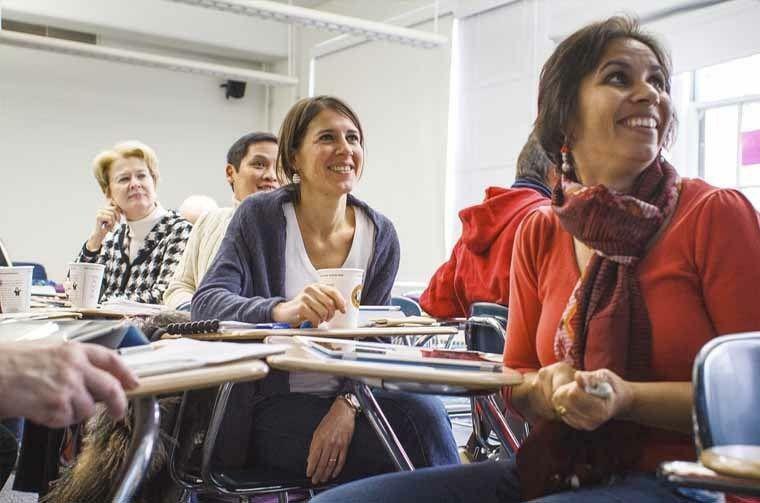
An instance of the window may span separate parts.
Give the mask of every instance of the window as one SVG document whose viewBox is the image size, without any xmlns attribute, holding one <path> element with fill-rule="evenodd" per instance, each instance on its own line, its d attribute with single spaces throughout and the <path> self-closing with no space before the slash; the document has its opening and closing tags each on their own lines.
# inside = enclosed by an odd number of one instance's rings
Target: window
<svg viewBox="0 0 760 503">
<path fill-rule="evenodd" d="M 704 68 L 697 71 L 694 78 L 696 106 L 700 111 L 700 166 L 699 175 L 709 183 L 721 187 L 737 188 L 743 192 L 756 208 L 760 208 L 760 54 L 746 58 L 738 59 L 722 64 Z"/>
</svg>

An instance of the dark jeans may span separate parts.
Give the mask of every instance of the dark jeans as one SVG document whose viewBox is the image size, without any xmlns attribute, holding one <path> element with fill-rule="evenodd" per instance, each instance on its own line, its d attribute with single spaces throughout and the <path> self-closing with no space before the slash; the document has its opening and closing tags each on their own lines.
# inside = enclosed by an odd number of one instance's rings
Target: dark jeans
<svg viewBox="0 0 760 503">
<path fill-rule="evenodd" d="M 0 490 L 4 486 L 12 471 L 15 465 L 18 449 L 18 442 L 16 436 L 7 428 L 4 425 L 0 424 Z"/>
<path fill-rule="evenodd" d="M 447 503 L 508 503 L 520 501 L 518 480 L 513 462 L 495 462 L 487 461 L 481 463 L 419 470 L 412 472 L 388 474 L 350 483 L 325 492 L 313 499 L 311 503 L 417 503 L 424 502 Z M 696 501 L 711 501 L 706 499 L 694 500 L 684 496 L 676 490 L 658 482 L 654 475 L 638 474 L 626 477 L 610 485 L 592 487 L 550 495 L 533 501 L 543 503 L 602 503 L 615 502 L 648 503 L 652 502 L 677 503 Z M 721 497 L 711 493 L 715 501 L 721 501 Z"/>
<path fill-rule="evenodd" d="M 249 465 L 289 472 L 298 478 L 305 478 L 308 453 L 313 433 L 335 399 L 299 393 L 272 396 L 255 404 L 252 420 L 253 428 L 249 453 Z M 449 419 L 441 401 L 437 397 L 376 390 L 373 394 L 414 465 L 424 467 L 454 464 L 459 462 L 458 454 Z M 345 466 L 337 481 L 345 481 L 367 476 L 394 471 L 395 467 L 365 415 L 359 414 L 357 419 Z"/>
</svg>

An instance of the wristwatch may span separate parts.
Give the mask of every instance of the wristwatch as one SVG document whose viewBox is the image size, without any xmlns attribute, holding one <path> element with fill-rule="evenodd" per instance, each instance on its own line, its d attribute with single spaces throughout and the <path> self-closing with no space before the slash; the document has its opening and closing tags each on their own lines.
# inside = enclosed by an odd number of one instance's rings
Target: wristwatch
<svg viewBox="0 0 760 503">
<path fill-rule="evenodd" d="M 346 402 L 348 406 L 352 409 L 354 413 L 358 415 L 362 411 L 361 405 L 358 399 L 355 394 L 348 392 L 338 396 Z"/>
</svg>

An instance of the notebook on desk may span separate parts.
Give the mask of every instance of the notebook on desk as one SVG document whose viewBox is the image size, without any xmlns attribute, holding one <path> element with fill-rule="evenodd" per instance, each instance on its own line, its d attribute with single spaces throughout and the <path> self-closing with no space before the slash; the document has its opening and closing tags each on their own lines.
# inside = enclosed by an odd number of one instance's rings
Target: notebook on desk
<svg viewBox="0 0 760 503">
<path fill-rule="evenodd" d="M 503 368 L 501 355 L 471 351 L 424 348 L 400 345 L 351 340 L 343 340 L 315 337 L 294 336 L 293 340 L 323 357 L 346 360 L 403 364 L 422 365 L 453 370 L 470 370 L 492 372 L 500 372 Z"/>
</svg>

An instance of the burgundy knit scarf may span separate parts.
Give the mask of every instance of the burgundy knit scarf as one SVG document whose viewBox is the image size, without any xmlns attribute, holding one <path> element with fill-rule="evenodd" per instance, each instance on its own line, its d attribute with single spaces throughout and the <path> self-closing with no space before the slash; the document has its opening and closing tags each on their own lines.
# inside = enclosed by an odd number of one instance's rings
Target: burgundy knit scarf
<svg viewBox="0 0 760 503">
<path fill-rule="evenodd" d="M 579 370 L 609 369 L 628 380 L 648 381 L 651 352 L 651 323 L 636 274 L 636 267 L 663 226 L 674 212 L 678 199 L 680 180 L 674 168 L 664 160 L 658 159 L 638 176 L 630 194 L 615 193 L 602 185 L 587 187 L 564 177 L 553 193 L 553 208 L 565 230 L 594 251 L 565 308 L 554 340 L 554 351 L 559 361 L 564 361 Z M 516 457 L 524 497 L 533 498 L 568 487 L 569 483 L 599 483 L 618 473 L 630 470 L 639 458 L 640 428 L 632 423 L 611 421 L 592 432 L 580 432 L 559 421 L 549 421 L 536 425 Z"/>
</svg>

